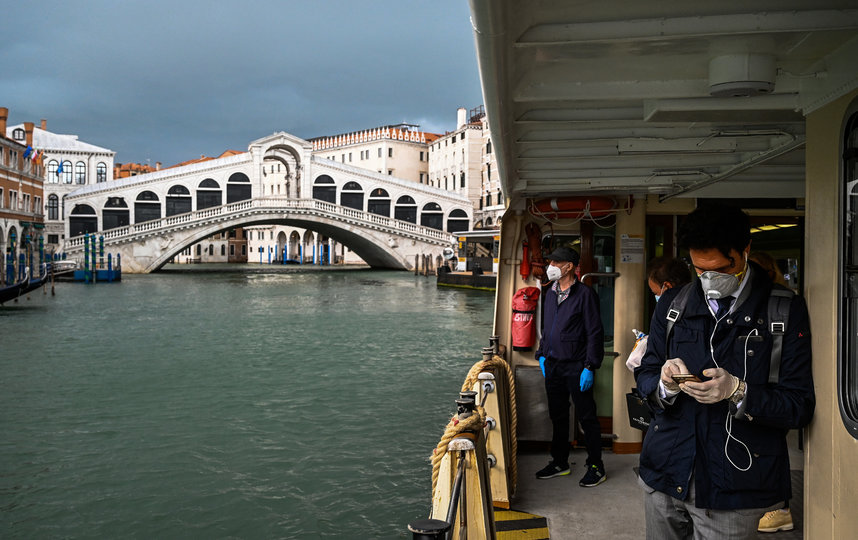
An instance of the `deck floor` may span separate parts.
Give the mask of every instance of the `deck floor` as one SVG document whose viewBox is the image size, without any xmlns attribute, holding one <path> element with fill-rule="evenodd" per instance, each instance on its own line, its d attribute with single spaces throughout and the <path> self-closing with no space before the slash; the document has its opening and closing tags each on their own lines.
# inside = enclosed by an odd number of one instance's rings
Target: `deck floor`
<svg viewBox="0 0 858 540">
<path fill-rule="evenodd" d="M 635 469 L 638 465 L 639 458 L 638 454 L 615 454 L 607 450 L 603 455 L 608 479 L 602 484 L 593 488 L 583 488 L 577 485 L 584 472 L 586 451 L 575 449 L 570 457 L 574 464 L 570 475 L 546 480 L 535 479 L 535 472 L 543 467 L 551 457 L 545 452 L 520 452 L 518 461 L 519 477 L 518 491 L 510 505 L 514 509 L 547 517 L 552 540 L 578 539 L 582 540 L 589 539 L 638 540 L 645 537 L 645 522 L 642 493 L 638 485 Z M 793 498 L 791 506 L 795 527 L 794 531 L 774 533 L 758 533 L 758 537 L 770 540 L 802 540 L 802 471 L 792 470 Z M 800 454 L 791 457 L 793 468 L 801 464 Z"/>
</svg>

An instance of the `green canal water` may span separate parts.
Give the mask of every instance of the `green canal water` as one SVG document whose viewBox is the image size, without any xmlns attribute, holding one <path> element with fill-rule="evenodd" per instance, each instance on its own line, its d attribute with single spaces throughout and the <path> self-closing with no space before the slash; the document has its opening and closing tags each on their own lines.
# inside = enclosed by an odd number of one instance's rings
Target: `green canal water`
<svg viewBox="0 0 858 540">
<path fill-rule="evenodd" d="M 406 523 L 429 515 L 430 501 L 430 455 L 454 409 L 461 382 L 490 336 L 493 294 L 437 288 L 434 279 L 400 272 L 360 271 L 281 271 L 246 267 L 220 272 L 125 275 L 121 284 L 56 284 L 56 296 L 31 293 L 31 299 L 0 307 L 0 538 L 410 538 Z"/>
</svg>

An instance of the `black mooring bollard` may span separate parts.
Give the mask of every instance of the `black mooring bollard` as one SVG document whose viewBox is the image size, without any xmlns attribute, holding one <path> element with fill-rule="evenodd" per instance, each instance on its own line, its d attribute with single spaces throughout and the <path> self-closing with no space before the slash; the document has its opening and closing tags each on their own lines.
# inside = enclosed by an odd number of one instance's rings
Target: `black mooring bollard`
<svg viewBox="0 0 858 540">
<path fill-rule="evenodd" d="M 446 538 L 446 532 L 450 529 L 451 525 L 445 521 L 434 519 L 421 519 L 408 524 L 408 530 L 413 533 L 412 540 L 442 540 Z"/>
</svg>

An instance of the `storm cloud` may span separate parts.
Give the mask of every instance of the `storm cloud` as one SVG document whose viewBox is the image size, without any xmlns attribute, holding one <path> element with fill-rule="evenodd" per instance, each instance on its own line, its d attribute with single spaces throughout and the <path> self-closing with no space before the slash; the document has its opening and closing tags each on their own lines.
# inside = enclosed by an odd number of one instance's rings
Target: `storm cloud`
<svg viewBox="0 0 858 540">
<path fill-rule="evenodd" d="M 347 132 L 401 122 L 420 124 L 423 131 L 440 132 L 455 129 L 455 108 L 477 106 L 482 102 L 467 1 L 445 0 L 440 2 L 311 0 L 265 0 L 240 2 L 163 0 L 135 1 L 88 1 L 8 2 L 1 12 L 4 38 L 0 43 L 0 105 L 10 108 L 10 123 L 47 119 L 50 132 L 78 134 L 81 140 L 117 151 L 116 161 L 172 164 L 204 155 L 215 156 L 228 149 L 245 150 L 250 141 L 282 130 L 304 138 Z"/>
</svg>

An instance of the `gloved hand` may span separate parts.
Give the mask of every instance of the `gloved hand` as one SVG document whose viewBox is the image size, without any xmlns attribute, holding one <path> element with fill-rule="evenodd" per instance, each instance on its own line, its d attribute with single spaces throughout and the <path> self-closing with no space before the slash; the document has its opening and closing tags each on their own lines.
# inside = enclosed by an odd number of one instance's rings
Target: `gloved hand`
<svg viewBox="0 0 858 540">
<path fill-rule="evenodd" d="M 579 381 L 580 388 L 581 392 L 587 391 L 592 387 L 594 380 L 594 372 L 586 368 L 585 367 L 581 374 Z"/>
<path fill-rule="evenodd" d="M 675 395 L 681 390 L 678 384 L 674 382 L 671 376 L 675 374 L 679 374 L 688 373 L 688 369 L 681 358 L 672 358 L 667 360 L 666 360 L 661 369 L 661 382 L 670 395 Z"/>
<path fill-rule="evenodd" d="M 728 398 L 734 393 L 739 384 L 739 379 L 722 368 L 708 368 L 701 373 L 706 377 L 712 377 L 708 380 L 703 382 L 697 383 L 689 381 L 680 385 L 680 389 L 701 403 L 710 404 L 718 402 Z"/>
<path fill-rule="evenodd" d="M 545 377 L 545 363 L 546 359 L 544 356 L 540 356 L 538 360 L 541 371 L 542 371 L 543 377 Z"/>
</svg>

